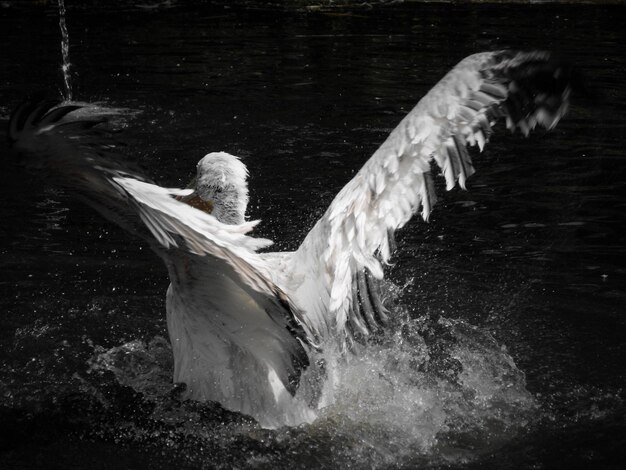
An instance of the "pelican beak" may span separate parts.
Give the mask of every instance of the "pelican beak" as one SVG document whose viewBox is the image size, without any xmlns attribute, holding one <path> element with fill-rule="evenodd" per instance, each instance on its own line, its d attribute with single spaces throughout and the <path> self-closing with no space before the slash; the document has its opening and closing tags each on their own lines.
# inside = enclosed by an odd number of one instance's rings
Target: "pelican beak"
<svg viewBox="0 0 626 470">
<path fill-rule="evenodd" d="M 179 199 L 183 202 L 193 207 L 209 214 L 211 214 L 213 210 L 214 206 L 212 200 L 203 200 L 200 196 L 195 193 L 193 193 L 188 196 L 184 196 Z"/>
<path fill-rule="evenodd" d="M 187 196 L 180 196 L 176 197 L 176 199 L 189 205 L 206 213 L 211 214 L 214 208 L 213 202 L 210 200 L 204 200 L 195 192 L 195 191 Z M 187 189 L 195 189 L 196 183 L 196 177 L 194 177 L 187 186 Z"/>
</svg>

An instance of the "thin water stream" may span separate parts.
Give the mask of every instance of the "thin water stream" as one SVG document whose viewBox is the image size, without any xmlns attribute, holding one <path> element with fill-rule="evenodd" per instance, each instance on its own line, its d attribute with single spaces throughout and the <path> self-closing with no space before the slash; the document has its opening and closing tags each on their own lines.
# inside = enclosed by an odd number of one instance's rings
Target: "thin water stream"
<svg viewBox="0 0 626 470">
<path fill-rule="evenodd" d="M 64 91 L 63 95 L 66 101 L 71 101 L 73 97 L 72 90 L 72 82 L 71 65 L 69 53 L 69 36 L 66 24 L 66 15 L 65 0 L 58 0 L 59 18 L 59 27 L 61 32 L 62 68 L 64 87 Z"/>
</svg>

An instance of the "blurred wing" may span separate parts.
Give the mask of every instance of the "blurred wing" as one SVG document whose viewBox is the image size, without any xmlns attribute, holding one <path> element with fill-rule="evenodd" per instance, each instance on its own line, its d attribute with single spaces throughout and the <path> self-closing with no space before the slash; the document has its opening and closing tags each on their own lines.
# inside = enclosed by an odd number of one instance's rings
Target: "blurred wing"
<svg viewBox="0 0 626 470">
<path fill-rule="evenodd" d="M 295 256 L 294 270 L 303 274 L 304 281 L 296 294 L 310 305 L 309 320 L 322 335 L 334 327 L 340 332 L 367 334 L 386 321 L 386 312 L 375 289 L 383 275 L 381 263 L 387 262 L 393 250 L 393 232 L 405 224 L 421 208 L 422 218 L 427 219 L 436 201 L 430 170 L 432 159 L 440 167 L 449 191 L 458 182 L 464 189 L 466 179 L 475 172 L 466 145 L 478 145 L 481 151 L 491 135 L 491 128 L 499 118 L 504 118 L 510 130 L 520 129 L 525 135 L 538 124 L 550 130 L 566 112 L 570 90 L 569 72 L 551 59 L 549 54 L 544 52 L 519 53 L 503 51 L 475 54 L 464 59 L 421 99 L 417 105 L 401 122 L 352 180 L 341 190 L 323 216 L 306 237 Z"/>
<path fill-rule="evenodd" d="M 259 221 L 249 222 L 239 225 L 225 225 L 210 215 L 178 201 L 175 197 L 190 194 L 192 190 L 163 188 L 153 183 L 127 162 L 121 162 L 111 146 L 103 145 L 101 136 L 98 132 L 84 131 L 102 121 L 91 121 L 84 119 L 73 121 L 62 121 L 65 116 L 80 107 L 74 106 L 65 106 L 54 108 L 56 102 L 41 102 L 33 105 L 29 103 L 17 109 L 10 122 L 9 138 L 15 148 L 23 157 L 22 162 L 30 168 L 43 171 L 46 182 L 53 182 L 75 192 L 115 222 L 145 238 L 153 238 L 163 249 L 178 248 L 198 256 L 212 255 L 238 268 L 240 259 L 252 265 L 256 250 L 271 245 L 270 240 L 252 238 L 246 235 Z M 240 274 L 243 280 L 259 291 L 265 291 L 268 285 L 258 280 L 259 274 L 242 270 Z"/>
<path fill-rule="evenodd" d="M 115 223 L 147 240 L 168 265 L 185 264 L 202 274 L 204 264 L 229 276 L 247 295 L 255 300 L 278 328 L 276 336 L 284 339 L 285 349 L 292 357 L 293 368 L 288 372 L 292 376 L 308 364 L 307 355 L 302 343 L 310 341 L 300 323 L 300 314 L 286 295 L 272 280 L 271 269 L 255 251 L 271 244 L 270 240 L 254 238 L 247 235 L 258 222 L 249 222 L 239 225 L 225 225 L 211 215 L 178 201 L 175 197 L 189 194 L 193 190 L 169 189 L 155 185 L 125 162 L 120 162 L 112 147 L 102 144 L 102 136 L 91 128 L 100 122 L 87 119 L 67 120 L 66 116 L 79 108 L 75 106 L 54 107 L 59 103 L 50 101 L 25 104 L 16 110 L 9 124 L 9 139 L 27 167 L 41 170 L 46 182 L 54 182 L 72 191 Z M 294 377 L 281 377 L 287 388 L 294 392 Z"/>
</svg>

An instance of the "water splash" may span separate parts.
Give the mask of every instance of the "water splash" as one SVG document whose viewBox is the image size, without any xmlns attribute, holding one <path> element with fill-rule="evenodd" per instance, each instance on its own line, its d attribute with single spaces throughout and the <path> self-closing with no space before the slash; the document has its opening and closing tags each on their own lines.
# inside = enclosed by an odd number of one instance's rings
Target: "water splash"
<svg viewBox="0 0 626 470">
<path fill-rule="evenodd" d="M 148 342 L 135 341 L 107 350 L 98 347 L 90 362 L 91 373 L 113 373 L 118 383 L 135 391 L 151 404 L 150 421 L 166 423 L 172 433 L 196 440 L 203 446 L 215 438 L 224 445 L 231 440 L 241 441 L 251 448 L 266 446 L 273 448 L 289 447 L 289 453 L 295 455 L 306 449 L 325 448 L 327 462 L 382 467 L 417 463 L 420 458 L 432 462 L 468 461 L 487 449 L 497 448 L 519 434 L 536 417 L 536 402 L 525 387 L 525 378 L 508 353 L 486 332 L 462 321 L 424 316 L 417 319 L 403 318 L 395 331 L 367 346 L 346 361 L 337 360 L 332 403 L 322 409 L 313 423 L 293 428 L 265 431 L 241 415 L 224 411 L 217 405 L 178 401 L 171 380 L 171 351 L 166 339 L 157 336 Z M 148 433 L 138 419 L 128 424 L 133 430 L 124 437 L 132 442 Z M 266 453 L 253 453 L 246 458 L 267 458 Z M 213 428 L 212 435 L 207 435 L 207 423 Z M 333 442 L 342 442 L 341 449 L 334 446 Z M 117 433 L 119 422 L 114 427 Z"/>
<path fill-rule="evenodd" d="M 323 410 L 320 421 L 330 420 L 341 428 L 350 429 L 350 434 L 364 443 L 363 452 L 376 455 L 379 466 L 395 465 L 420 456 L 457 460 L 471 459 L 475 450 L 497 447 L 517 435 L 536 416 L 537 404 L 525 387 L 525 378 L 505 349 L 498 344 L 489 333 L 461 321 L 426 315 L 416 319 L 405 318 L 385 337 L 365 347 L 340 370 L 334 404 Z"/>
<path fill-rule="evenodd" d="M 148 398 L 155 399 L 170 392 L 172 388 L 171 381 L 173 366 L 173 361 L 171 349 L 167 340 L 160 336 L 156 336 L 146 344 L 144 341 L 135 340 L 107 350 L 99 346 L 95 348 L 95 354 L 89 361 L 89 372 L 108 371 L 113 372 L 118 382 L 122 385 L 130 387 Z"/>
<path fill-rule="evenodd" d="M 58 0 L 59 16 L 59 25 L 61 32 L 62 40 L 61 38 L 62 61 L 62 68 L 64 83 L 64 97 L 66 101 L 71 101 L 73 97 L 72 88 L 71 64 L 69 54 L 69 36 L 66 24 L 66 9 L 64 0 Z"/>
</svg>

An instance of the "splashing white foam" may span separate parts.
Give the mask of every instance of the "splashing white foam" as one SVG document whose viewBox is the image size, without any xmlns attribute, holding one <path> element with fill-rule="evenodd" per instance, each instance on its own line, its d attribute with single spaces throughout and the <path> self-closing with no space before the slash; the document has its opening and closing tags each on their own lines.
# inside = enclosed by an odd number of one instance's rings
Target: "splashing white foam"
<svg viewBox="0 0 626 470">
<path fill-rule="evenodd" d="M 349 443 L 352 455 L 361 455 L 377 466 L 389 465 L 417 455 L 432 455 L 435 451 L 445 459 L 465 459 L 469 449 L 492 447 L 509 439 L 523 428 L 536 410 L 535 401 L 525 388 L 524 374 L 518 370 L 510 355 L 487 333 L 462 321 L 423 317 L 411 320 L 406 318 L 392 328 L 390 333 L 365 346 L 360 346 L 357 354 L 344 358 L 325 352 L 326 383 L 317 420 L 299 428 L 309 435 L 334 436 Z M 112 371 L 120 384 L 131 387 L 149 400 L 160 402 L 172 393 L 171 374 L 172 363 L 170 346 L 163 337 L 155 337 L 149 342 L 135 341 L 107 350 L 100 348 L 91 360 L 91 371 Z M 189 411 L 182 408 L 172 410 L 170 402 L 165 413 L 156 405 L 154 415 L 173 423 L 177 419 L 189 429 L 189 423 L 198 417 L 182 416 Z M 292 431 L 285 429 L 277 431 L 277 438 Z M 239 432 L 249 432 L 250 426 L 244 426 Z M 194 432 L 204 432 L 199 424 Z"/>
<path fill-rule="evenodd" d="M 112 372 L 120 384 L 131 388 L 149 398 L 155 399 L 170 393 L 172 388 L 171 373 L 173 366 L 171 347 L 166 339 L 160 336 L 156 336 L 147 343 L 140 340 L 134 340 L 108 350 L 98 346 L 95 349 L 95 354 L 89 361 L 89 372 L 108 371 Z"/>
</svg>

